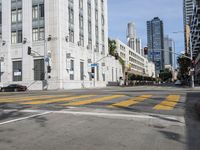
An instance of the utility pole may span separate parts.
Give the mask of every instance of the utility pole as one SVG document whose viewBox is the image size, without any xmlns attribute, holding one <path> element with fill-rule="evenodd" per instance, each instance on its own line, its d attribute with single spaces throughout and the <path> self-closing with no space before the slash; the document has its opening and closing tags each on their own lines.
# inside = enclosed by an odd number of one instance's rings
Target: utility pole
<svg viewBox="0 0 200 150">
<path fill-rule="evenodd" d="M 194 69 L 192 64 L 190 68 L 191 80 L 191 88 L 194 88 L 195 87 L 194 82 Z M 191 61 L 193 61 L 193 52 L 192 47 L 191 34 L 189 33 L 190 34 L 189 39 L 190 37 L 190 57 Z M 194 62 L 192 62 L 192 63 L 193 63 Z"/>
</svg>

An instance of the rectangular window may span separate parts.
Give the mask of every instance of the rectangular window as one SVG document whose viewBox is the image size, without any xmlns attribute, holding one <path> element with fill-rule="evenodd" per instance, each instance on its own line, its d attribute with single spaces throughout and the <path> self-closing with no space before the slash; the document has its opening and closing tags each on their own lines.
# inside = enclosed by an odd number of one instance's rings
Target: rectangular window
<svg viewBox="0 0 200 150">
<path fill-rule="evenodd" d="M 74 31 L 71 29 L 69 29 L 69 41 L 73 43 L 74 41 Z"/>
<path fill-rule="evenodd" d="M 97 42 L 99 39 L 99 30 L 97 25 L 95 28 L 96 40 Z"/>
<path fill-rule="evenodd" d="M 79 0 L 79 8 L 82 9 L 83 9 L 83 0 Z"/>
<path fill-rule="evenodd" d="M 82 31 L 84 27 L 83 22 L 83 16 L 81 15 L 79 15 L 79 27 Z"/>
<path fill-rule="evenodd" d="M 82 34 L 79 35 L 80 39 L 79 38 L 80 42 L 79 40 L 80 43 L 80 46 L 84 46 L 84 35 Z"/>
<path fill-rule="evenodd" d="M 44 80 L 45 75 L 44 66 L 44 59 L 37 59 L 39 60 L 34 60 L 34 80 L 36 81 L 40 81 Z"/>
<path fill-rule="evenodd" d="M 44 18 L 44 4 L 40 4 L 39 6 L 40 18 Z"/>
<path fill-rule="evenodd" d="M 39 40 L 44 40 L 44 36 L 45 34 L 44 28 L 40 28 L 39 31 Z"/>
<path fill-rule="evenodd" d="M 98 10 L 95 10 L 95 20 L 97 24 L 98 22 Z"/>
<path fill-rule="evenodd" d="M 84 62 L 80 62 L 80 80 L 84 80 Z"/>
<path fill-rule="evenodd" d="M 38 34 L 38 28 L 34 28 L 36 29 L 33 29 L 32 35 L 33 41 L 38 41 L 38 36 L 39 32 Z"/>
<path fill-rule="evenodd" d="M 16 44 L 17 42 L 17 32 L 15 31 L 14 30 L 11 34 L 11 42 L 12 44 Z"/>
<path fill-rule="evenodd" d="M 17 18 L 18 22 L 21 22 L 22 20 L 22 9 L 18 9 L 17 12 Z"/>
<path fill-rule="evenodd" d="M 106 78 L 105 80 L 105 74 L 102 74 L 103 81 L 105 82 Z"/>
<path fill-rule="evenodd" d="M 104 11 L 104 0 L 101 0 L 101 9 L 103 13 Z"/>
<path fill-rule="evenodd" d="M 19 30 L 17 33 L 17 43 L 22 43 L 22 30 Z"/>
<path fill-rule="evenodd" d="M 38 6 L 36 4 L 34 7 L 33 5 L 32 12 L 32 18 L 34 19 L 38 19 Z"/>
<path fill-rule="evenodd" d="M 73 8 L 69 7 L 68 9 L 69 13 L 69 23 L 74 24 L 74 12 Z"/>
<path fill-rule="evenodd" d="M 102 42 L 105 42 L 105 33 L 103 29 L 102 32 Z"/>
<path fill-rule="evenodd" d="M 14 10 L 12 10 L 11 15 L 11 21 L 12 23 L 16 23 L 17 21 L 17 13 L 16 9 Z"/>
<path fill-rule="evenodd" d="M 90 0 L 88 0 L 88 16 L 91 17 L 91 4 Z"/>
<path fill-rule="evenodd" d="M 90 35 L 92 32 L 92 28 L 91 21 L 88 21 L 88 34 Z"/>
<path fill-rule="evenodd" d="M 22 61 L 13 61 L 13 81 L 22 81 Z"/>
<path fill-rule="evenodd" d="M 105 24 L 105 19 L 103 14 L 101 18 L 102 26 L 106 25 Z"/>
<path fill-rule="evenodd" d="M 70 73 L 71 71 L 70 76 L 70 80 L 74 80 L 74 60 L 70 60 Z"/>
</svg>

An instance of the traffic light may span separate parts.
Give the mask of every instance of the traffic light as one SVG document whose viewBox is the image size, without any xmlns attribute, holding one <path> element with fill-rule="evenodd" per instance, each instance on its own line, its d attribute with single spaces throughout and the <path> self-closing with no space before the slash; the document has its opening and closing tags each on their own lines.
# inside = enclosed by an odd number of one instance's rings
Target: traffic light
<svg viewBox="0 0 200 150">
<path fill-rule="evenodd" d="M 91 78 L 94 79 L 95 75 L 95 67 L 91 67 Z"/>
<path fill-rule="evenodd" d="M 193 57 L 191 61 L 191 68 L 195 68 L 195 57 Z"/>
<path fill-rule="evenodd" d="M 91 69 L 91 73 L 95 73 L 95 67 L 92 67 Z"/>
<path fill-rule="evenodd" d="M 27 54 L 30 55 L 31 55 L 31 48 L 32 47 L 28 46 Z"/>
<path fill-rule="evenodd" d="M 148 47 L 145 47 L 144 50 L 144 55 L 148 55 Z"/>
<path fill-rule="evenodd" d="M 47 73 L 51 73 L 51 66 L 47 66 Z"/>
<path fill-rule="evenodd" d="M 117 53 L 115 53 L 115 59 L 118 60 L 119 58 L 119 54 Z"/>
</svg>

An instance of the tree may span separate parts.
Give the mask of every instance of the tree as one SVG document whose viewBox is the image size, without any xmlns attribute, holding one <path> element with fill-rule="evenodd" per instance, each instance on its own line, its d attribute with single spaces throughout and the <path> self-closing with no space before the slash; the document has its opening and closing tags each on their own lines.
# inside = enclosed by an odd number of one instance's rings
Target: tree
<svg viewBox="0 0 200 150">
<path fill-rule="evenodd" d="M 161 80 L 165 82 L 166 81 L 171 81 L 172 77 L 173 77 L 172 72 L 168 69 L 166 69 L 160 73 L 159 76 Z"/>
<path fill-rule="evenodd" d="M 177 61 L 179 65 L 178 79 L 182 80 L 183 81 L 187 81 L 189 78 L 189 73 L 191 64 L 191 60 L 188 58 L 183 56 L 186 56 L 182 54 L 182 55 L 179 56 L 177 60 Z"/>
<path fill-rule="evenodd" d="M 114 40 L 110 40 L 112 39 L 108 38 L 108 43 L 109 53 L 110 55 L 115 57 L 117 52 L 116 53 L 117 46 L 116 45 L 116 41 Z M 118 55 L 118 59 L 120 63 L 122 65 L 123 73 L 125 69 L 125 61 L 119 56 Z"/>
<path fill-rule="evenodd" d="M 111 40 L 109 37 L 108 42 L 109 53 L 111 56 L 115 56 L 117 46 L 116 45 L 116 41 L 115 40 Z"/>
</svg>

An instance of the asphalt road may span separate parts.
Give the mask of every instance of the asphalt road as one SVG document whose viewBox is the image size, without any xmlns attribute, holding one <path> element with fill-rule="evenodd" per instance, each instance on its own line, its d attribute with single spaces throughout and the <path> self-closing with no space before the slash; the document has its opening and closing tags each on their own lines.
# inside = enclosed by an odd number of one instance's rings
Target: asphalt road
<svg viewBox="0 0 200 150">
<path fill-rule="evenodd" d="M 166 87 L 147 87 L 133 87 L 123 88 L 117 87 L 113 88 L 93 89 L 89 89 L 62 91 L 36 91 L 20 93 L 0 93 L 0 149 L 5 150 L 95 150 L 173 150 L 199 150 L 200 145 L 199 118 L 196 112 L 195 107 L 200 95 L 198 90 L 192 90 L 184 88 Z"/>
</svg>

